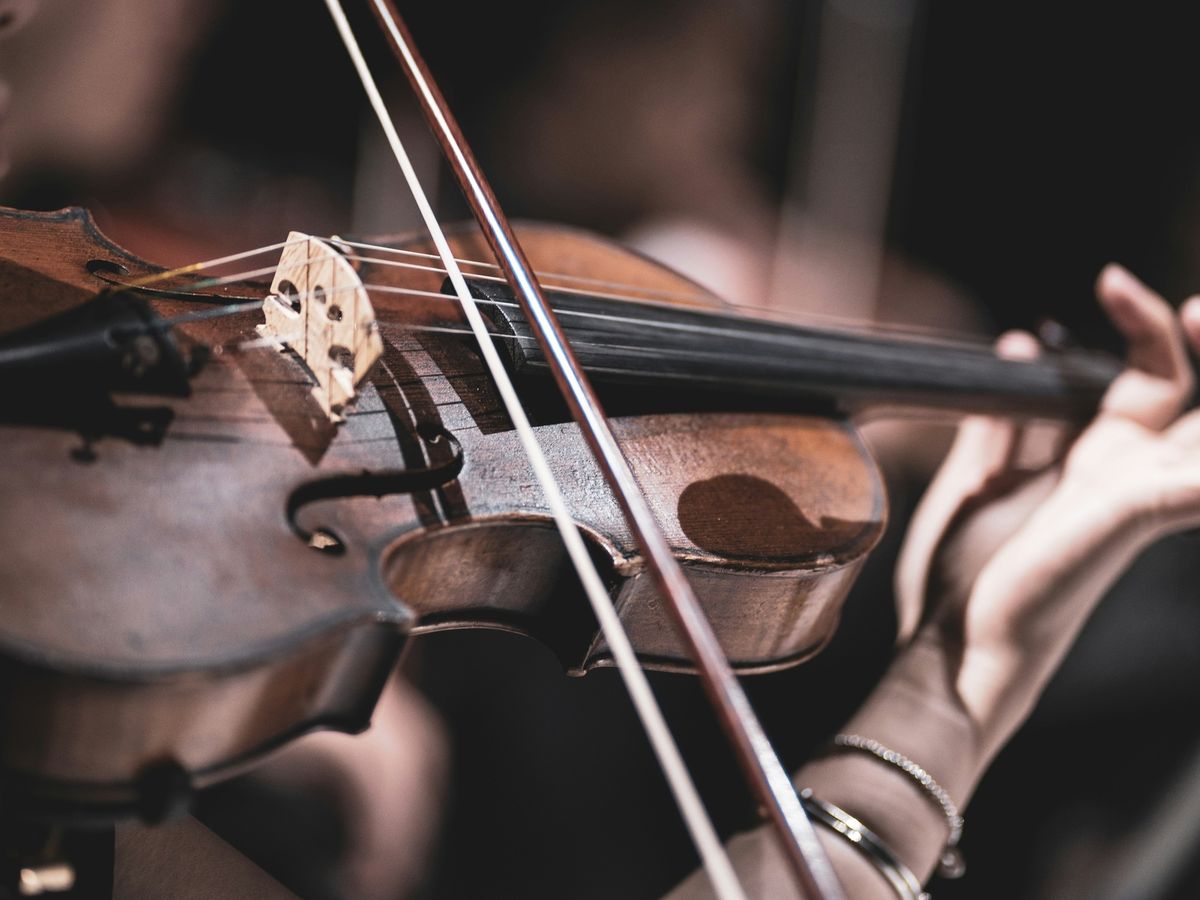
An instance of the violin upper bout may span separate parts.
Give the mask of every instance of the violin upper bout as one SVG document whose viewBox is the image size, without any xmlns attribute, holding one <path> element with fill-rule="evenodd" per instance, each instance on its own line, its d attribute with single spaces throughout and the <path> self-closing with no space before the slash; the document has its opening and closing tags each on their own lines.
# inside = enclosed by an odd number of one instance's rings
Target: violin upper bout
<svg viewBox="0 0 1200 900">
<path fill-rule="evenodd" d="M 49 212 L 29 211 L 0 207 L 0 332 L 14 331 L 79 305 L 107 285 L 95 272 L 101 266 L 133 276 L 143 275 L 153 270 L 152 266 L 117 246 L 100 232 L 91 216 L 85 209 L 74 207 Z"/>
</svg>

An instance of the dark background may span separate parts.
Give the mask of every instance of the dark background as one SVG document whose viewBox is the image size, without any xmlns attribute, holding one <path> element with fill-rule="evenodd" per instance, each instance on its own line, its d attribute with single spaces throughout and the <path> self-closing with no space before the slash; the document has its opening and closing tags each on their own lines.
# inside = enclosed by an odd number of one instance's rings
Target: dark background
<svg viewBox="0 0 1200 900">
<path fill-rule="evenodd" d="M 941 275 L 977 302 L 993 328 L 1034 327 L 1045 317 L 1064 322 L 1080 342 L 1115 346 L 1098 314 L 1090 287 L 1104 262 L 1119 260 L 1173 300 L 1200 288 L 1200 131 L 1194 21 L 1175 4 L 927 4 L 916 10 L 886 234 L 892 251 Z M 656 898 L 691 870 L 697 861 L 614 672 L 566 680 L 549 652 L 527 640 L 492 632 L 423 637 L 414 646 L 405 670 L 445 720 L 453 745 L 452 797 L 423 897 Z M 969 808 L 963 845 L 970 869 L 965 881 L 933 885 L 938 898 L 1090 897 L 1199 748 L 1200 635 L 1195 538 L 1181 536 L 1150 552 L 1103 605 L 1030 722 L 1001 755 Z M 103 173 L 26 167 L 0 186 L 0 202 L 37 209 L 79 203 L 94 207 L 110 232 L 134 248 L 148 221 L 200 243 L 277 240 L 279 222 L 320 233 L 345 228 L 366 114 L 360 91 L 319 3 L 264 2 L 223 5 L 176 88 L 179 98 L 152 151 Z M 571 51 L 582 22 L 607 42 L 616 65 L 627 42 L 653 35 L 669 77 L 687 80 L 675 42 L 688 32 L 673 25 L 705 7 L 725 16 L 730 42 L 748 44 L 755 71 L 746 81 L 747 128 L 736 161 L 767 200 L 782 195 L 796 144 L 808 133 L 806 80 L 824 7 L 820 3 L 696 4 L 654 1 L 606 3 L 400 4 L 511 215 L 564 221 L 615 234 L 654 214 L 702 211 L 702 204 L 668 211 L 636 189 L 591 203 L 577 183 L 530 185 L 540 154 L 518 113 Z M 793 767 L 820 746 L 866 695 L 886 664 L 895 626 L 889 582 L 899 531 L 921 488 L 920 479 L 902 471 L 893 478 L 893 528 L 848 602 L 843 629 L 821 658 L 796 670 L 746 680 L 753 701 L 785 761 Z M 753 814 L 693 679 L 655 675 L 653 682 L 722 831 L 750 826 Z M 1196 851 L 1161 898 L 1196 897 L 1200 889 Z M 586 153 L 572 165 L 579 178 L 624 160 Z M 448 217 L 462 216 L 463 207 L 443 178 L 441 205 Z M 637 132 L 613 144 L 632 159 L 640 153 Z M 134 209 L 141 231 L 120 232 Z M 612 102 L 636 104 L 640 97 L 623 93 Z"/>
</svg>

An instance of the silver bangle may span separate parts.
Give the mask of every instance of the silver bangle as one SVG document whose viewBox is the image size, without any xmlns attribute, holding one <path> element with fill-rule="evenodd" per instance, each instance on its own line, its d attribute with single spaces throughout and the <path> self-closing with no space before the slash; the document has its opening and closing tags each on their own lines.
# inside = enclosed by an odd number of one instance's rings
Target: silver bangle
<svg viewBox="0 0 1200 900">
<path fill-rule="evenodd" d="M 936 804 L 946 819 L 949 835 L 940 857 L 938 869 L 939 874 L 948 878 L 959 878 L 966 872 L 966 864 L 962 853 L 957 846 L 962 835 L 964 820 L 947 791 L 922 767 L 914 761 L 874 740 L 855 734 L 837 734 L 832 743 L 837 747 L 865 752 L 897 768 L 915 782 Z"/>
<path fill-rule="evenodd" d="M 924 892 L 919 881 L 911 870 L 899 860 L 880 838 L 859 820 L 837 806 L 815 798 L 810 788 L 800 791 L 801 804 L 812 819 L 824 825 L 843 837 L 858 849 L 884 877 L 902 900 L 930 900 L 930 895 Z"/>
</svg>

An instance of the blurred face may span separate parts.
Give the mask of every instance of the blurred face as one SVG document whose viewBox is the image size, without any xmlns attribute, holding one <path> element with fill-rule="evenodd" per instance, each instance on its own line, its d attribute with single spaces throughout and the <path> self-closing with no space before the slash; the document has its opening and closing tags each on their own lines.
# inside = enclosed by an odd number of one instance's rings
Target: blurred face
<svg viewBox="0 0 1200 900">
<path fill-rule="evenodd" d="M 8 84 L 5 118 L 5 156 L 15 180 L 33 168 L 65 170 L 83 176 L 104 176 L 135 165 L 157 138 L 171 108 L 173 94 L 197 41 L 207 33 L 215 0 L 0 0 L 0 75 Z M 18 28 L 22 33 L 6 41 Z"/>
<path fill-rule="evenodd" d="M 19 29 L 32 14 L 36 0 L 0 0 L 0 40 Z M 11 90 L 7 83 L 0 76 L 0 177 L 8 168 L 7 140 L 5 128 L 11 96 Z"/>
</svg>

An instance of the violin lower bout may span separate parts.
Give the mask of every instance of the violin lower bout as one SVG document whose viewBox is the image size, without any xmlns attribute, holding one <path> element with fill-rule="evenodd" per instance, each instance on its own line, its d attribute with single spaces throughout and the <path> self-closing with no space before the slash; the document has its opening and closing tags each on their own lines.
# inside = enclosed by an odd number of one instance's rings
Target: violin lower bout
<svg viewBox="0 0 1200 900">
<path fill-rule="evenodd" d="M 823 648 L 838 624 L 842 602 L 885 525 L 885 501 L 879 471 L 852 427 L 836 420 L 794 415 L 700 413 L 621 418 L 613 423 L 631 464 L 733 667 L 743 674 L 770 672 L 805 660 Z M 529 635 L 551 648 L 572 675 L 612 663 L 610 650 L 597 626 L 545 504 L 500 434 L 463 446 L 467 463 L 455 486 L 473 512 L 470 518 L 407 531 L 381 553 L 381 573 L 391 593 L 417 616 L 413 634 L 460 628 L 496 628 Z M 563 469 L 561 483 L 640 660 L 650 668 L 691 672 L 692 664 L 657 587 L 572 423 L 537 428 L 553 468 Z M 475 478 L 486 478 L 491 490 L 482 506 L 471 503 Z"/>
</svg>

